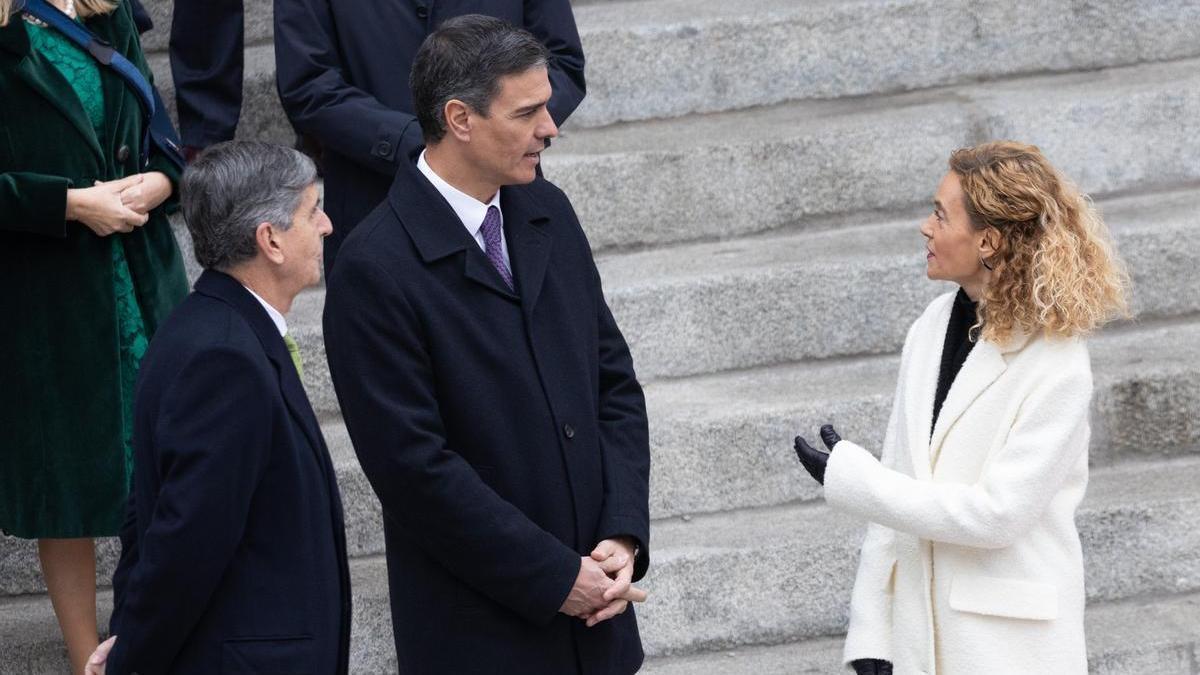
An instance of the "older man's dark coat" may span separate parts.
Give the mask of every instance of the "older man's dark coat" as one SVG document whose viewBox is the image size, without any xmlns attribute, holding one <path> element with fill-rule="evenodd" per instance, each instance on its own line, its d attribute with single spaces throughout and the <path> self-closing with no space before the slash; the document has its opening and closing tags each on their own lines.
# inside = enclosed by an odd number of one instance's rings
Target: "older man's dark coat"
<svg viewBox="0 0 1200 675">
<path fill-rule="evenodd" d="M 448 18 L 475 13 L 497 17 L 528 30 L 547 46 L 551 54 L 549 73 L 553 94 L 548 106 L 554 121 L 561 125 L 583 100 L 585 92 L 584 57 L 569 0 L 275 0 L 274 31 L 277 83 L 284 109 L 296 130 L 319 143 L 325 180 L 325 209 L 335 229 L 325 242 L 326 271 L 332 269 L 341 242 L 372 209 L 384 200 L 397 168 L 405 161 L 408 149 L 424 143 L 414 114 L 409 77 L 414 57 L 426 37 Z"/>
<path fill-rule="evenodd" d="M 579 571 L 580 561 L 602 539 L 627 534 L 641 542 L 634 577 L 641 578 L 648 563 L 648 436 L 644 399 L 626 344 L 606 304 L 588 242 L 565 195 L 547 181 L 501 188 L 501 206 L 517 292 L 511 292 L 447 203 L 411 162 L 401 168 L 387 199 L 348 238 L 328 284 L 324 326 L 327 352 L 340 405 L 361 464 L 383 505 L 394 631 L 401 673 L 625 674 L 639 668 L 643 655 L 633 609 L 593 628 L 558 612 Z"/>
<path fill-rule="evenodd" d="M 135 478 L 128 519 L 121 535 L 122 555 L 114 579 L 114 608 L 110 632 L 119 636 L 108 661 L 108 675 L 144 674 L 207 675 L 218 673 L 300 673 L 331 675 L 347 673 L 350 615 L 350 592 L 341 503 L 333 466 L 316 420 L 283 339 L 263 307 L 239 282 L 219 272 L 205 271 L 192 293 L 162 327 L 144 358 L 135 411 Z"/>
</svg>

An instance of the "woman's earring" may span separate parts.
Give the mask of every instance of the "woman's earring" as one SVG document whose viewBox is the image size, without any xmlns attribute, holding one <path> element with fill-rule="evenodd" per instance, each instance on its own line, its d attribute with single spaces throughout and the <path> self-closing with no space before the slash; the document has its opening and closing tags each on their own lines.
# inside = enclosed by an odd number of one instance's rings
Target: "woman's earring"
<svg viewBox="0 0 1200 675">
<path fill-rule="evenodd" d="M 989 271 L 993 271 L 994 269 L 993 265 L 990 265 L 984 257 L 980 253 L 980 261 L 983 266 Z"/>
</svg>

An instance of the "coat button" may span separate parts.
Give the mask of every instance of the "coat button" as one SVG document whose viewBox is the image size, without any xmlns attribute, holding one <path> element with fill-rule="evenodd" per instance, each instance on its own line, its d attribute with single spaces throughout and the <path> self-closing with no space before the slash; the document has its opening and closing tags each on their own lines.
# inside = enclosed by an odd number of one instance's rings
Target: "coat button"
<svg viewBox="0 0 1200 675">
<path fill-rule="evenodd" d="M 130 154 L 130 149 L 128 145 L 123 145 L 117 150 L 116 157 L 117 161 L 123 163 L 129 158 Z"/>
<path fill-rule="evenodd" d="M 391 154 L 392 144 L 387 141 L 380 141 L 375 148 L 376 155 L 382 157 L 386 157 Z"/>
<path fill-rule="evenodd" d="M 575 429 L 569 424 L 564 424 L 563 428 L 563 432 L 567 439 L 573 439 L 575 435 Z"/>
<path fill-rule="evenodd" d="M 418 18 L 422 19 L 426 19 L 429 15 L 429 11 L 428 7 L 423 5 L 419 5 L 416 9 L 416 14 Z"/>
</svg>

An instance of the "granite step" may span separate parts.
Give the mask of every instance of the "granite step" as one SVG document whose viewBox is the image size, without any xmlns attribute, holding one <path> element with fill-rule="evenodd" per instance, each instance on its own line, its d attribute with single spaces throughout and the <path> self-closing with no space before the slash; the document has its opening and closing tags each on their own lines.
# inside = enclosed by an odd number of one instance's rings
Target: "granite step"
<svg viewBox="0 0 1200 675">
<path fill-rule="evenodd" d="M 1038 144 L 1052 162 L 1092 195 L 1197 181 L 1200 172 L 1200 60 L 1185 61 L 950 87 L 892 96 L 794 103 L 741 111 L 628 124 L 599 129 L 568 130 L 544 157 L 546 175 L 570 196 L 595 249 L 632 248 L 698 240 L 725 240 L 764 231 L 813 227 L 839 215 L 877 212 L 893 216 L 902 209 L 928 203 L 953 149 L 992 139 L 1007 138 Z"/>
<path fill-rule="evenodd" d="M 651 599 L 638 611 L 647 655 L 658 657 L 741 648 L 748 645 L 785 643 L 836 634 L 843 631 L 863 525 L 818 503 L 791 504 L 655 522 L 652 531 L 654 564 L 644 584 Z M 1200 532 L 1188 525 L 1200 508 L 1200 495 L 1193 489 L 1200 477 L 1200 460 L 1192 459 L 1125 465 L 1095 471 L 1078 518 L 1086 565 L 1088 599 L 1092 604 L 1200 591 Z M 0 641 L 8 654 L 0 663 L 0 674 L 52 672 L 62 651 L 48 601 L 43 595 L 0 599 Z M 352 672 L 395 672 L 388 610 L 385 562 L 380 555 L 352 562 L 355 603 Z M 101 597 L 102 618 L 111 606 L 110 591 Z"/>
<path fill-rule="evenodd" d="M 615 123 L 748 108 L 791 101 L 878 95 L 1036 73 L 1076 71 L 1200 56 L 1200 8 L 1188 0 L 1133 3 L 1105 0 L 1082 6 L 1069 0 L 1043 2 L 1035 14 L 1018 0 L 992 2 L 913 0 L 885 2 L 846 0 L 798 3 L 793 0 L 757 0 L 751 4 L 711 0 L 643 0 L 636 2 L 574 2 L 576 19 L 587 62 L 588 96 L 569 121 L 572 128 L 596 127 Z M 245 2 L 246 92 L 274 91 L 274 62 L 253 56 L 272 40 L 272 3 L 266 0 Z M 166 54 L 172 2 L 152 0 L 147 4 L 157 28 L 144 37 L 144 48 L 153 57 Z M 273 136 L 286 129 L 277 107 L 247 106 L 242 116 L 249 129 Z"/>
<path fill-rule="evenodd" d="M 1098 604 L 1089 608 L 1085 619 L 1089 659 L 1089 672 L 1093 675 L 1197 675 L 1200 671 L 1196 664 L 1200 661 L 1200 594 L 1185 594 L 1167 597 Z M 681 657 L 650 659 L 640 672 L 644 675 L 823 675 L 842 671 L 842 637 L 838 636 L 764 647 L 741 648 Z"/>
<path fill-rule="evenodd" d="M 842 361 L 830 361 L 656 383 L 646 387 L 651 425 L 651 514 L 656 520 L 811 501 L 819 497 L 819 488 L 805 475 L 790 451 L 791 437 L 829 420 L 846 436 L 870 448 L 878 448 L 889 411 L 899 359 L 893 355 Z M 1200 422 L 1187 411 L 1200 409 L 1200 322 L 1173 322 L 1111 330 L 1095 339 L 1091 345 L 1096 383 L 1092 409 L 1093 440 L 1091 458 L 1094 468 L 1180 457 L 1200 457 Z M 349 553 L 358 558 L 383 552 L 381 509 L 356 459 L 345 427 L 336 417 L 323 424 L 323 432 L 334 460 L 344 504 Z M 42 592 L 44 588 L 32 542 L 0 537 L 0 596 Z M 114 539 L 101 540 L 98 574 L 100 585 L 108 585 L 119 550 Z"/>
</svg>

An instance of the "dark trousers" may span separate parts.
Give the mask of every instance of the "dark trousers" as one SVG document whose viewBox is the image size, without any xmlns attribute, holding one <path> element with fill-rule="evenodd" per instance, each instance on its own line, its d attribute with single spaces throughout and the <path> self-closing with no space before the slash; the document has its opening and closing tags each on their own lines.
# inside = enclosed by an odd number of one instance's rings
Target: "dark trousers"
<svg viewBox="0 0 1200 675">
<path fill-rule="evenodd" d="M 241 109 L 244 54 L 244 17 L 242 0 L 175 0 L 171 30 L 169 54 L 176 95 L 181 137 L 184 145 L 202 148 L 234 137 Z"/>
</svg>

